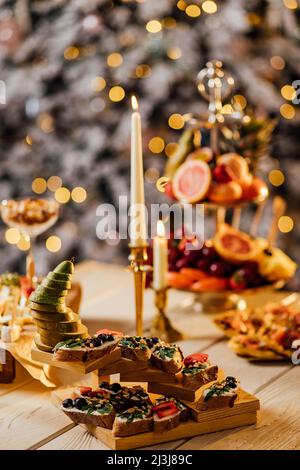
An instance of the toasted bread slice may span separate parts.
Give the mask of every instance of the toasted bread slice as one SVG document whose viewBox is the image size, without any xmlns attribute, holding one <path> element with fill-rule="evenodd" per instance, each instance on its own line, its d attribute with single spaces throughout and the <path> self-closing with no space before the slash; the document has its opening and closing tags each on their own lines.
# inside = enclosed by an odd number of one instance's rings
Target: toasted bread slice
<svg viewBox="0 0 300 470">
<path fill-rule="evenodd" d="M 237 335 L 232 338 L 228 343 L 229 347 L 237 354 L 243 357 L 252 358 L 256 360 L 269 361 L 282 360 L 284 356 L 272 350 L 271 345 L 269 345 L 257 335 Z"/>
<path fill-rule="evenodd" d="M 144 407 L 133 407 L 127 410 L 122 413 L 117 414 L 114 422 L 112 432 L 114 437 L 121 437 L 133 435 L 150 431 L 152 428 L 153 423 L 153 419 L 150 406 L 146 406 Z"/>
<path fill-rule="evenodd" d="M 171 344 L 161 343 L 152 349 L 151 361 L 155 366 L 167 373 L 174 374 L 178 372 L 182 369 L 183 363 L 183 355 L 180 348 L 176 344 Z"/>
<path fill-rule="evenodd" d="M 77 424 L 87 424 L 95 426 L 104 427 L 102 428 L 112 429 L 114 421 L 116 414 L 112 406 L 107 399 L 92 399 L 79 397 L 74 400 L 69 399 L 64 401 L 61 407 L 64 412 L 71 420 Z M 78 409 L 76 405 L 76 400 L 85 400 L 83 401 L 87 404 L 82 406 L 82 409 Z M 68 402 L 70 400 L 73 402 L 73 406 L 65 406 L 63 404 Z"/>
<path fill-rule="evenodd" d="M 87 362 L 96 360 L 112 352 L 116 348 L 121 337 L 117 336 L 100 334 L 97 336 L 77 341 L 73 344 L 70 340 L 60 342 L 56 345 L 53 360 L 64 361 L 80 361 Z"/>
<path fill-rule="evenodd" d="M 187 388 L 192 390 L 196 390 L 202 386 L 210 382 L 214 381 L 218 379 L 218 366 L 212 365 L 208 362 L 206 363 L 200 363 L 202 364 L 196 363 L 188 367 L 184 367 L 182 371 L 182 385 Z"/>
<path fill-rule="evenodd" d="M 152 408 L 153 414 L 153 432 L 163 432 L 174 428 L 178 426 L 181 421 L 185 421 L 188 416 L 188 409 L 179 401 L 173 397 L 168 397 L 162 396 L 156 400 L 155 406 Z"/>
<path fill-rule="evenodd" d="M 238 388 L 239 390 L 238 381 L 233 377 L 226 377 L 226 379 L 221 382 L 215 383 L 208 388 L 204 390 L 201 397 L 197 403 L 196 408 L 201 411 L 217 409 L 222 408 L 233 407 L 235 401 L 238 395 Z"/>
<path fill-rule="evenodd" d="M 148 361 L 151 356 L 151 352 L 147 345 L 146 341 L 142 337 L 136 336 L 124 336 L 119 343 L 119 347 L 121 348 L 121 352 L 122 356 L 128 359 L 142 361 Z"/>
</svg>

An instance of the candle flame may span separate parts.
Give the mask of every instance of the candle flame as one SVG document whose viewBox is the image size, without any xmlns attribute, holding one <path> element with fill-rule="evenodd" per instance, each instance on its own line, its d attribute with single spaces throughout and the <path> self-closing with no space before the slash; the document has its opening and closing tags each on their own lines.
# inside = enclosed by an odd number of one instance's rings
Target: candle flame
<svg viewBox="0 0 300 470">
<path fill-rule="evenodd" d="M 137 98 L 133 95 L 131 98 L 132 109 L 135 111 L 139 110 L 138 109 L 138 103 Z"/>
<path fill-rule="evenodd" d="M 160 237 L 165 237 L 165 229 L 164 224 L 162 220 L 159 220 L 157 223 L 157 235 Z"/>
</svg>

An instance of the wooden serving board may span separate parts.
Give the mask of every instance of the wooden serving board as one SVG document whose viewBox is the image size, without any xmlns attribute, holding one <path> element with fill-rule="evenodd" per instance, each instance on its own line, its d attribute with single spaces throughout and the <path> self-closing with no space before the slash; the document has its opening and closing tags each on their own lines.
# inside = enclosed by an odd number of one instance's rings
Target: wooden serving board
<svg viewBox="0 0 300 470">
<path fill-rule="evenodd" d="M 157 368 L 148 365 L 146 369 L 138 371 L 134 371 L 128 372 L 120 371 L 120 381 L 125 382 L 144 382 L 148 383 L 151 382 L 155 382 L 169 384 L 176 384 L 180 379 L 180 374 L 169 374 Z"/>
<path fill-rule="evenodd" d="M 94 361 L 86 362 L 79 362 L 53 361 L 53 353 L 45 352 L 40 350 L 34 345 L 31 351 L 31 355 L 32 359 L 38 362 L 44 363 L 56 367 L 66 369 L 71 371 L 78 372 L 83 374 L 87 374 L 91 372 L 96 370 L 100 370 L 102 376 L 107 374 L 102 374 L 102 368 L 114 362 L 119 360 L 121 357 L 121 350 L 118 348 L 102 357 Z"/>
<path fill-rule="evenodd" d="M 125 437 L 114 437 L 111 430 L 95 426 L 79 424 L 99 440 L 113 450 L 125 450 L 149 446 L 210 433 L 255 424 L 257 421 L 257 412 L 259 409 L 259 400 L 254 396 L 240 389 L 238 397 L 233 407 L 207 411 L 199 411 L 195 409 L 195 404 L 191 403 L 184 403 L 191 409 L 193 418 L 195 421 L 191 419 L 168 431 L 162 433 L 148 432 Z M 53 403 L 60 408 L 62 399 L 72 396 L 73 388 L 57 389 L 52 393 Z M 154 394 L 150 394 L 150 398 L 154 402 L 158 395 Z"/>
<path fill-rule="evenodd" d="M 146 361 L 132 361 L 132 360 L 121 357 L 119 360 L 109 364 L 105 366 L 101 369 L 101 375 L 111 375 L 124 373 L 125 374 L 129 374 L 138 371 L 144 370 L 148 368 L 148 362 Z M 137 375 L 139 376 L 139 372 Z M 134 380 L 138 380 L 140 379 L 136 379 Z"/>
</svg>

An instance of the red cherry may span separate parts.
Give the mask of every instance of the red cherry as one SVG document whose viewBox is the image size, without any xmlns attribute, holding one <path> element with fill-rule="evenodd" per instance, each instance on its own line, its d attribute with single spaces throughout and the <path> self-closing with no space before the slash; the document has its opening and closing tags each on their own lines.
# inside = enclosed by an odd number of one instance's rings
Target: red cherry
<svg viewBox="0 0 300 470">
<path fill-rule="evenodd" d="M 216 251 L 213 247 L 204 246 L 201 251 L 202 258 L 203 257 L 207 259 L 212 260 L 217 259 L 218 255 Z"/>
<path fill-rule="evenodd" d="M 206 259 L 201 259 L 197 261 L 196 266 L 199 270 L 206 272 L 208 272 L 210 267 L 210 261 Z"/>
<path fill-rule="evenodd" d="M 229 270 L 228 268 L 228 264 L 226 262 L 222 261 L 214 261 L 210 266 L 209 270 L 212 275 L 218 277 L 223 277 L 227 275 Z"/>
<path fill-rule="evenodd" d="M 165 193 L 167 197 L 174 200 L 176 199 L 174 194 L 173 191 L 172 184 L 170 181 L 166 183 L 165 188 Z"/>
</svg>

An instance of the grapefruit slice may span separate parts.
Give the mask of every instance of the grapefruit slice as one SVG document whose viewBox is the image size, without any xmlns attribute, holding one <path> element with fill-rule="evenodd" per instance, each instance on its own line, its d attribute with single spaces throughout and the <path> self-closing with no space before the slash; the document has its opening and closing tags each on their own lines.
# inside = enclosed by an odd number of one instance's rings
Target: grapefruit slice
<svg viewBox="0 0 300 470">
<path fill-rule="evenodd" d="M 239 263 L 256 259 L 267 246 L 267 241 L 263 239 L 256 240 L 251 238 L 248 234 L 235 229 L 226 224 L 222 224 L 213 239 L 213 244 L 217 252 L 225 259 L 234 263 Z"/>
<path fill-rule="evenodd" d="M 173 191 L 176 198 L 180 201 L 190 203 L 194 203 L 204 199 L 209 189 L 211 181 L 211 171 L 209 165 L 205 161 L 199 160 L 189 160 L 182 164 L 177 170 L 174 176 L 173 183 Z"/>
</svg>

